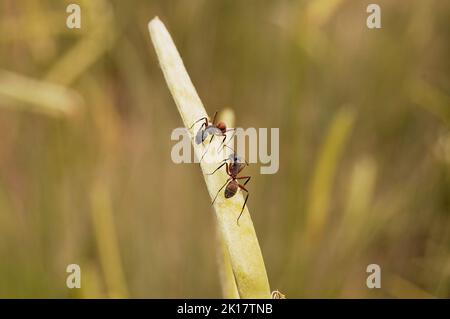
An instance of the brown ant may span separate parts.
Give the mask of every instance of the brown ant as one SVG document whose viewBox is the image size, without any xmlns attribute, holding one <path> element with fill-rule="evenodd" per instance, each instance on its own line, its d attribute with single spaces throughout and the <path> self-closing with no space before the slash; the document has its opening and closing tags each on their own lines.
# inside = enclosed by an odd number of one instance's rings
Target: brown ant
<svg viewBox="0 0 450 319">
<path fill-rule="evenodd" d="M 251 176 L 244 176 L 238 177 L 239 173 L 247 166 L 248 166 L 248 162 L 246 161 L 243 163 L 240 157 L 233 153 L 228 158 L 223 160 L 221 165 L 215 169 L 212 173 L 206 175 L 212 175 L 218 170 L 226 164 L 226 172 L 229 177 L 225 183 L 218 191 L 212 203 L 213 205 L 221 190 L 226 186 L 224 194 L 225 198 L 230 198 L 234 196 L 237 192 L 239 188 L 247 193 L 240 213 L 237 219 L 237 223 L 239 226 L 239 220 L 243 212 L 244 208 L 249 196 L 249 191 L 245 187 L 251 178 Z M 237 181 L 241 179 L 247 179 L 242 185 Z M 226 145 L 225 146 L 232 149 Z M 227 162 L 230 161 L 230 163 Z"/>
<path fill-rule="evenodd" d="M 199 122 L 204 121 L 199 130 L 196 136 L 195 140 L 197 144 L 203 143 L 208 136 L 211 135 L 211 139 L 209 141 L 208 148 L 212 141 L 215 136 L 223 136 L 223 139 L 220 145 L 224 144 L 227 137 L 226 132 L 236 129 L 232 128 L 227 130 L 226 124 L 222 121 L 220 121 L 216 124 L 215 122 L 218 111 L 214 113 L 213 121 L 209 122 L 207 117 L 203 117 L 193 123 L 189 130 L 193 128 L 193 126 Z M 201 159 L 207 154 L 207 149 Z"/>
</svg>

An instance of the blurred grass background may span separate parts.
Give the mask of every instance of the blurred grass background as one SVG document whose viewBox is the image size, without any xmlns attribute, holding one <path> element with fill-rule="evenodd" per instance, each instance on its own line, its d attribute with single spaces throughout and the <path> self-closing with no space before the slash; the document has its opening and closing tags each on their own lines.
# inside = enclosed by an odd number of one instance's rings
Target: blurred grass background
<svg viewBox="0 0 450 319">
<path fill-rule="evenodd" d="M 260 175 L 258 165 L 249 166 L 251 196 L 249 203 L 272 287 L 291 297 L 450 297 L 450 155 L 449 4 L 443 1 L 377 1 L 382 11 L 382 30 L 368 30 L 366 24 L 368 1 L 322 0 L 311 1 L 81 1 L 82 29 L 72 31 L 66 27 L 66 6 L 74 1 L 1 1 L 0 8 L 0 297 L 221 297 L 216 255 L 214 222 L 206 189 L 197 165 L 175 165 L 170 161 L 171 130 L 182 125 L 173 101 L 167 89 L 148 36 L 147 22 L 157 14 L 170 30 L 193 81 L 209 113 L 227 106 L 235 110 L 237 127 L 280 127 L 280 171 L 274 175 Z M 366 288 L 366 267 L 375 262 L 382 268 L 382 288 L 370 290 Z M 73 263 L 81 265 L 82 289 L 66 289 L 66 265 Z"/>
</svg>

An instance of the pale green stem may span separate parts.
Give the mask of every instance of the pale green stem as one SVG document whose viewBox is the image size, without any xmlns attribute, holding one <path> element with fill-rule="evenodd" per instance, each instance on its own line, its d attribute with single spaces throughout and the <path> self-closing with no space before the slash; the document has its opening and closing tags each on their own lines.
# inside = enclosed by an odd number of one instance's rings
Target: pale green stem
<svg viewBox="0 0 450 319">
<path fill-rule="evenodd" d="M 335 177 L 337 165 L 345 146 L 345 144 L 350 134 L 354 121 L 355 114 L 350 108 L 344 108 L 335 115 L 330 126 L 324 142 L 321 148 L 315 170 L 313 176 L 309 197 L 309 201 L 307 209 L 306 234 L 307 239 L 311 242 L 320 238 L 324 229 L 327 220 L 330 201 L 330 195 L 334 177 Z"/>
<path fill-rule="evenodd" d="M 240 298 L 270 298 L 270 290 L 267 276 L 261 252 L 251 218 L 246 206 L 238 226 L 237 218 L 241 210 L 244 198 L 240 192 L 235 197 L 224 199 L 223 193 L 219 195 L 213 206 L 216 215 L 219 234 L 227 247 Z M 149 32 L 161 67 L 168 86 L 186 128 L 190 128 L 194 122 L 203 117 L 208 117 L 205 109 L 191 81 L 178 52 L 167 30 L 161 21 L 156 17 L 149 24 Z M 207 175 L 214 166 L 201 162 L 201 167 L 211 200 L 228 178 L 224 170 L 219 170 L 215 175 Z M 197 158 L 201 158 L 205 148 L 202 144 L 198 144 L 192 139 L 193 148 Z M 191 130 L 192 137 L 194 137 L 194 130 Z"/>
<path fill-rule="evenodd" d="M 60 85 L 32 78 L 8 71 L 0 70 L 0 106 L 31 111 L 57 117 L 71 115 L 81 108 L 85 104 L 82 98 L 79 94 L 72 90 Z"/>
<path fill-rule="evenodd" d="M 239 299 L 239 293 L 236 284 L 227 247 L 224 242 L 223 237 L 219 234 L 216 235 L 217 245 L 218 265 L 223 297 L 227 299 Z M 219 120 L 227 124 L 227 127 L 232 128 L 234 127 L 234 120 L 235 116 L 232 109 L 227 108 L 220 112 Z"/>
<path fill-rule="evenodd" d="M 113 211 L 110 194 L 106 184 L 99 180 L 93 186 L 91 194 L 91 209 L 95 234 L 98 249 L 102 268 L 109 297 L 112 298 L 128 298 L 128 291 L 120 255 L 118 238 L 114 222 Z"/>
</svg>

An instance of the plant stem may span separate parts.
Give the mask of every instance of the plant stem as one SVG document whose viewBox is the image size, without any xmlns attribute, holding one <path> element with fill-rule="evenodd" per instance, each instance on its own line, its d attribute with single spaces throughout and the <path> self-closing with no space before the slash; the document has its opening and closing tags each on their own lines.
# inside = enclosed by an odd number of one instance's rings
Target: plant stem
<svg viewBox="0 0 450 319">
<path fill-rule="evenodd" d="M 217 233 L 216 235 L 218 263 L 219 275 L 221 283 L 223 297 L 227 299 L 239 299 L 239 294 L 233 272 L 227 247 L 224 242 L 223 238 L 224 237 Z M 220 112 L 219 120 L 227 124 L 227 128 L 234 128 L 234 120 L 235 116 L 232 109 L 226 108 Z"/>
<path fill-rule="evenodd" d="M 73 115 L 83 107 L 84 101 L 82 97 L 74 91 L 63 86 L 49 82 L 28 77 L 12 72 L 0 70 L 0 106 L 15 108 L 31 111 L 55 117 L 61 117 Z"/>
<path fill-rule="evenodd" d="M 243 204 L 243 195 L 239 193 L 233 197 L 226 200 L 221 193 L 213 205 L 217 220 L 218 234 L 222 237 L 229 254 L 231 265 L 239 294 L 240 298 L 270 298 L 270 290 L 267 276 L 261 252 L 251 218 L 246 206 L 238 226 L 237 219 Z M 149 31 L 161 67 L 168 86 L 186 128 L 191 127 L 194 122 L 203 117 L 208 117 L 205 109 L 192 83 L 170 35 L 162 22 L 156 17 L 149 22 Z M 219 170 L 215 175 L 207 175 L 211 170 L 211 165 L 203 162 L 200 164 L 211 200 L 228 178 L 224 170 Z M 193 148 L 197 158 L 201 158 L 204 151 L 204 145 L 198 144 L 192 139 Z"/>
</svg>

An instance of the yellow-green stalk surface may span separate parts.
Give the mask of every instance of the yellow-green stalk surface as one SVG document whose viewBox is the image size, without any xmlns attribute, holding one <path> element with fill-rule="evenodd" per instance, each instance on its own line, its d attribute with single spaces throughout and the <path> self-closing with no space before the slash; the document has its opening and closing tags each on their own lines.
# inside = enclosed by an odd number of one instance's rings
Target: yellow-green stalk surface
<svg viewBox="0 0 450 319">
<path fill-rule="evenodd" d="M 127 298 L 128 292 L 119 249 L 119 243 L 113 216 L 113 209 L 109 191 L 106 184 L 99 179 L 92 187 L 91 196 L 91 208 L 93 223 L 99 254 L 101 264 L 109 297 L 114 298 Z"/>
<path fill-rule="evenodd" d="M 230 260 L 240 298 L 270 298 L 270 290 L 267 276 L 261 252 L 251 218 L 246 206 L 238 226 L 237 219 L 243 204 L 243 197 L 241 193 L 226 200 L 221 192 L 214 204 L 214 210 L 216 215 L 219 234 L 222 238 L 229 254 Z M 190 128 L 194 122 L 203 117 L 208 117 L 205 109 L 192 83 L 170 35 L 162 22 L 156 16 L 149 24 L 149 32 L 161 67 L 169 89 L 173 97 L 186 128 Z M 200 165 L 211 199 L 215 196 L 217 192 L 227 179 L 226 170 L 219 170 L 215 175 L 207 175 L 215 167 L 202 161 Z M 192 139 L 194 150 L 197 158 L 201 158 L 206 148 L 202 144 L 198 144 Z M 199 125 L 190 131 L 193 138 Z"/>
<path fill-rule="evenodd" d="M 0 70 L 0 106 L 13 107 L 57 117 L 70 115 L 76 112 L 84 103 L 82 98 L 79 94 L 72 90 L 60 85 L 28 77 L 12 72 Z"/>
<path fill-rule="evenodd" d="M 233 272 L 227 247 L 224 242 L 222 234 L 217 234 L 217 249 L 218 261 L 219 275 L 221 283 L 223 297 L 229 299 L 235 299 L 239 298 L 239 294 Z M 219 120 L 225 122 L 229 128 L 234 127 L 234 120 L 235 116 L 233 110 L 226 107 L 220 114 Z"/>
<path fill-rule="evenodd" d="M 337 165 L 344 149 L 345 143 L 350 135 L 351 129 L 353 126 L 355 115 L 351 108 L 346 107 L 339 111 L 334 117 L 330 126 L 324 142 L 321 148 L 312 181 L 309 203 L 307 208 L 306 235 L 307 241 L 313 241 L 321 238 L 324 228 L 328 219 L 328 213 L 330 202 L 330 196 L 333 179 L 335 176 Z"/>
</svg>

